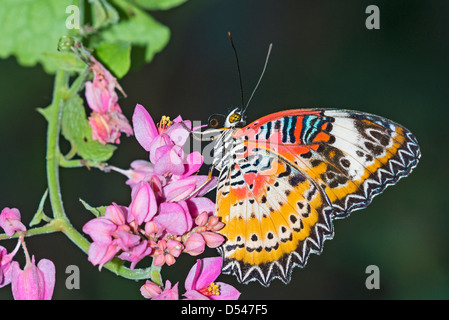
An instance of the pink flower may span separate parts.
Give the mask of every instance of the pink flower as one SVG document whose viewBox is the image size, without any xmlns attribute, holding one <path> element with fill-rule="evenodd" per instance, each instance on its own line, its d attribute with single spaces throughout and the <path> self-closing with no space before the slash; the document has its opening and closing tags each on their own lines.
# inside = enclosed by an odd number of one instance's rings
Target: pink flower
<svg viewBox="0 0 449 320">
<path fill-rule="evenodd" d="M 151 220 L 157 211 L 157 204 L 154 192 L 153 191 L 148 183 L 145 183 L 137 189 L 134 196 L 129 208 L 128 222 L 135 220 L 138 225 L 142 224 L 143 222 L 147 222 Z"/>
<path fill-rule="evenodd" d="M 191 255 L 192 256 L 196 256 L 204 252 L 206 243 L 203 237 L 200 233 L 192 233 L 187 239 L 185 243 L 185 252 Z"/>
<path fill-rule="evenodd" d="M 89 118 L 89 124 L 92 130 L 92 139 L 98 141 L 104 145 L 107 143 L 112 143 L 119 144 L 120 140 L 121 132 L 125 132 L 127 136 L 133 135 L 132 129 L 128 121 L 122 113 L 120 109 L 117 104 L 117 106 L 114 111 L 110 111 L 105 113 L 98 113 L 94 111 Z"/>
<path fill-rule="evenodd" d="M 86 224 L 82 230 L 90 235 L 93 241 L 89 250 L 89 261 L 101 267 L 115 256 L 131 263 L 131 269 L 142 259 L 147 256 L 152 257 L 154 266 L 173 265 L 183 251 L 195 256 L 203 252 L 206 245 L 214 248 L 223 243 L 224 238 L 215 232 L 224 226 L 214 215 L 215 205 L 212 201 L 202 196 L 216 186 L 218 179 L 196 174 L 203 162 L 203 157 L 197 152 L 186 154 L 183 149 L 190 135 L 191 121 L 185 121 L 179 116 L 172 122 L 165 116 L 157 126 L 143 106 L 137 104 L 133 117 L 134 132 L 137 140 L 145 150 L 149 152 L 149 161 L 139 160 L 132 162 L 130 170 L 124 170 L 110 166 L 112 169 L 127 176 L 127 184 L 131 186 L 131 202 L 128 208 L 114 204 L 107 208 L 104 217 L 94 219 Z M 96 97 L 96 101 L 104 104 L 110 98 L 106 95 Z M 98 112 L 102 112 L 101 108 L 97 107 Z M 201 214 L 201 218 L 196 218 Z"/>
<path fill-rule="evenodd" d="M 148 242 L 144 240 L 145 241 L 142 241 L 138 244 L 130 249 L 121 253 L 118 257 L 123 260 L 130 261 L 131 263 L 130 269 L 133 270 L 138 262 L 147 256 L 152 252 L 152 247 L 148 246 Z"/>
<path fill-rule="evenodd" d="M 158 134 L 158 131 L 154 122 L 152 118 L 147 111 L 141 104 L 137 104 L 132 118 L 135 136 L 140 145 L 147 151 L 149 151 L 153 140 Z"/>
<path fill-rule="evenodd" d="M 140 291 L 143 297 L 147 298 L 145 299 L 150 299 L 159 295 L 162 293 L 162 290 L 160 286 L 156 284 L 149 280 L 147 280 L 145 284 L 140 288 Z"/>
<path fill-rule="evenodd" d="M 115 203 L 114 203 L 110 206 L 109 206 L 105 209 L 105 213 L 104 217 L 112 222 L 116 225 L 118 226 L 122 225 L 126 223 L 127 213 L 127 209 L 126 207 L 120 206 Z"/>
<path fill-rule="evenodd" d="M 167 280 L 163 291 L 161 294 L 151 299 L 154 300 L 177 300 L 179 299 L 178 288 L 178 283 L 176 283 L 172 288 L 170 281 Z"/>
<path fill-rule="evenodd" d="M 215 248 L 223 244 L 225 238 L 221 235 L 215 232 L 223 228 L 224 224 L 218 221 L 218 217 L 214 216 L 209 216 L 208 212 L 204 211 L 196 217 L 194 221 L 197 227 L 193 228 L 191 232 L 186 236 L 185 245 L 185 252 L 193 256 L 201 254 L 204 250 L 206 245 L 211 248 Z M 193 199 L 194 200 L 201 200 L 201 198 Z"/>
<path fill-rule="evenodd" d="M 112 237 L 113 233 L 117 230 L 117 226 L 110 220 L 105 217 L 100 217 L 91 220 L 83 226 L 83 232 L 89 234 L 93 241 L 99 244 L 107 245 L 111 244 L 113 239 Z"/>
<path fill-rule="evenodd" d="M 207 223 L 209 220 L 209 216 L 213 216 L 215 212 L 215 203 L 209 199 L 205 197 L 197 197 L 193 198 L 190 198 L 190 199 L 186 201 L 188 206 L 189 212 L 191 213 L 192 217 L 193 218 L 197 218 L 201 213 L 205 213 L 206 216 L 204 221 Z M 197 223 L 197 225 L 202 225 L 198 223 Z"/>
<path fill-rule="evenodd" d="M 169 233 L 173 235 L 182 235 L 188 231 L 192 228 L 193 221 L 186 204 L 185 201 L 180 201 L 176 203 L 172 202 L 164 202 L 160 204 L 159 213 L 156 217 L 152 220 L 163 228 Z"/>
<path fill-rule="evenodd" d="M 240 295 L 240 292 L 230 285 L 220 282 L 214 282 L 221 273 L 222 261 L 221 257 L 198 259 L 196 264 L 191 269 L 185 281 L 185 287 L 187 291 L 183 294 L 187 299 L 194 300 L 237 300 Z"/>
<path fill-rule="evenodd" d="M 15 208 L 9 209 L 11 208 L 4 208 L 1 213 L 0 216 L 0 227 L 2 227 L 7 235 L 11 236 L 17 231 L 26 231 L 26 227 L 24 225 L 21 221 L 21 216 L 19 210 Z"/>
<path fill-rule="evenodd" d="M 178 287 L 178 282 L 171 288 L 171 283 L 168 279 L 165 284 L 165 287 L 162 291 L 161 287 L 154 283 L 148 280 L 146 282 L 140 289 L 142 296 L 148 299 L 157 300 L 179 300 Z"/>
<path fill-rule="evenodd" d="M 152 172 L 161 177 L 170 174 L 173 180 L 188 177 L 197 172 L 203 163 L 203 156 L 198 152 L 193 152 L 186 155 L 182 150 L 190 134 L 190 130 L 192 126 L 190 121 L 185 121 L 179 116 L 172 123 L 165 116 L 157 126 L 148 112 L 142 105 L 137 104 L 133 116 L 133 124 L 135 137 L 143 148 L 149 152 L 150 163 L 154 165 Z"/>
<path fill-rule="evenodd" d="M 118 103 L 118 98 L 115 89 L 121 90 L 121 88 L 116 80 L 107 69 L 98 62 L 95 58 L 91 57 L 91 69 L 94 73 L 94 77 L 93 81 L 86 81 L 85 88 L 86 99 L 89 106 L 93 111 L 89 119 L 89 124 L 92 129 L 92 139 L 98 141 L 103 144 L 110 143 L 120 143 L 121 132 L 126 133 L 127 137 L 133 134 L 133 130 L 125 116 L 123 115 Z"/>
<path fill-rule="evenodd" d="M 88 259 L 94 266 L 98 265 L 101 271 L 102 266 L 114 258 L 115 256 L 120 250 L 118 246 L 110 244 L 102 244 L 94 242 L 90 244 L 88 251 Z"/>
<path fill-rule="evenodd" d="M 224 243 L 225 239 L 223 236 L 217 233 L 208 231 L 204 231 L 206 232 L 201 232 L 201 234 L 203 237 L 206 243 L 209 248 L 216 248 L 220 246 Z"/>
<path fill-rule="evenodd" d="M 12 260 L 15 255 L 20 247 L 20 240 L 17 244 L 16 248 L 12 252 L 8 254 L 6 249 L 4 247 L 0 246 L 0 288 L 7 285 L 11 282 L 11 266 L 13 261 Z"/>
<path fill-rule="evenodd" d="M 35 264 L 34 255 L 30 262 L 28 257 L 24 270 L 21 270 L 19 265 L 16 261 L 12 263 L 11 278 L 12 292 L 15 300 L 50 300 L 52 297 L 55 284 L 55 267 L 52 261 L 45 259 L 40 260 L 37 266 Z"/>
<path fill-rule="evenodd" d="M 122 233 L 130 229 L 128 225 L 124 225 L 127 216 L 127 212 L 126 208 L 114 204 L 107 207 L 105 211 L 105 216 L 93 219 L 87 222 L 83 227 L 83 232 L 90 235 L 93 241 L 90 246 L 88 252 L 88 260 L 94 265 L 98 265 L 100 269 L 105 264 L 114 258 L 121 248 L 125 247 L 131 243 L 135 243 L 135 239 L 128 237 Z"/>
<path fill-rule="evenodd" d="M 117 102 L 118 98 L 115 90 L 116 86 L 120 91 L 121 89 L 117 81 L 107 69 L 99 62 L 92 56 L 90 57 L 91 63 L 90 69 L 93 71 L 94 77 L 93 82 L 89 81 L 85 83 L 86 91 L 86 99 L 90 108 L 94 111 L 100 113 L 104 113 L 111 109 Z"/>
<path fill-rule="evenodd" d="M 131 169 L 127 170 L 124 170 L 114 167 L 111 168 L 127 176 L 128 178 L 127 183 L 132 188 L 137 185 L 138 185 L 142 182 L 152 181 L 154 177 L 158 177 L 154 173 L 154 165 L 148 161 L 142 160 L 136 160 L 131 163 Z M 159 179 L 155 178 L 156 183 L 160 183 Z"/>
<path fill-rule="evenodd" d="M 173 265 L 175 262 L 175 258 L 179 257 L 183 249 L 183 245 L 179 241 L 173 240 L 164 241 L 166 240 L 160 240 L 157 244 L 157 248 L 154 252 L 154 259 L 153 264 L 156 266 L 161 266 L 165 264 L 169 265 Z"/>
</svg>

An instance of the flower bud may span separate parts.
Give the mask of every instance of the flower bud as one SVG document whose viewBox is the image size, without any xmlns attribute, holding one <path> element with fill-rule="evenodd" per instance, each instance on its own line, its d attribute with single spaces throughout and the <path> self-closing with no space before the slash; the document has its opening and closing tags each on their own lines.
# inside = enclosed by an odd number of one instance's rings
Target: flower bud
<svg viewBox="0 0 449 320">
<path fill-rule="evenodd" d="M 185 252 L 186 252 L 192 256 L 196 256 L 204 252 L 206 243 L 202 235 L 198 233 L 192 233 L 186 241 L 185 244 Z"/>
<path fill-rule="evenodd" d="M 121 225 L 125 224 L 126 220 L 127 209 L 124 207 L 116 205 L 118 204 L 113 203 L 113 204 L 107 207 L 105 211 L 105 217 L 110 220 L 115 224 L 117 225 Z"/>
<path fill-rule="evenodd" d="M 0 227 L 4 229 L 5 233 L 9 236 L 11 236 L 17 231 L 26 231 L 26 228 L 21 221 L 21 216 L 19 210 L 15 208 L 9 209 L 11 208 L 4 208 L 1 213 L 0 216 Z"/>
<path fill-rule="evenodd" d="M 208 221 L 209 217 L 207 213 L 207 212 L 204 211 L 195 218 L 195 222 L 198 226 L 202 226 L 206 224 Z"/>
<path fill-rule="evenodd" d="M 202 235 L 204 238 L 208 247 L 212 248 L 216 248 L 220 246 L 225 240 L 223 236 L 219 234 L 214 232 L 210 232 L 206 231 L 207 232 L 202 232 Z"/>
<path fill-rule="evenodd" d="M 216 216 L 211 216 L 210 218 L 209 216 L 208 225 L 208 226 L 212 227 L 218 224 L 219 222 L 219 218 Z"/>
<path fill-rule="evenodd" d="M 143 297 L 150 299 L 161 294 L 162 293 L 162 289 L 158 285 L 154 283 L 149 280 L 147 280 L 145 284 L 140 288 L 140 291 Z"/>
<path fill-rule="evenodd" d="M 150 221 L 145 224 L 145 234 L 148 236 L 152 234 L 154 234 L 158 232 L 158 228 L 155 222 L 151 221 Z"/>
<path fill-rule="evenodd" d="M 222 229 L 225 225 L 223 222 L 219 222 L 213 226 L 210 227 L 209 230 L 214 231 L 218 231 Z"/>
</svg>

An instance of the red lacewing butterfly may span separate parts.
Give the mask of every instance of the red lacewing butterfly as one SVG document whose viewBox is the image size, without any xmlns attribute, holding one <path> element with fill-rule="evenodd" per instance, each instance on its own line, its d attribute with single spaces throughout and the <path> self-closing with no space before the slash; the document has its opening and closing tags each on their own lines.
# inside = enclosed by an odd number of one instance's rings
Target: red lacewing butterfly
<svg viewBox="0 0 449 320">
<path fill-rule="evenodd" d="M 382 117 L 362 112 L 333 109 L 303 109 L 282 111 L 265 116 L 245 126 L 242 93 L 242 108 L 235 109 L 228 115 L 215 144 L 213 167 L 219 170 L 216 204 L 216 213 L 226 225 L 220 232 L 227 240 L 219 250 L 223 257 L 223 273 L 235 275 L 240 283 L 258 281 L 267 287 L 273 279 L 278 278 L 285 283 L 290 282 L 292 270 L 295 266 L 305 267 L 310 253 L 322 253 L 324 241 L 334 236 L 333 220 L 348 217 L 352 211 L 367 207 L 375 196 L 383 192 L 387 186 L 395 184 L 400 178 L 408 176 L 418 163 L 420 152 L 417 141 L 411 132 L 401 125 Z M 212 119 L 211 126 L 217 126 L 216 120 Z M 262 74 L 267 64 L 269 51 Z M 236 52 L 229 33 L 232 46 Z"/>
</svg>

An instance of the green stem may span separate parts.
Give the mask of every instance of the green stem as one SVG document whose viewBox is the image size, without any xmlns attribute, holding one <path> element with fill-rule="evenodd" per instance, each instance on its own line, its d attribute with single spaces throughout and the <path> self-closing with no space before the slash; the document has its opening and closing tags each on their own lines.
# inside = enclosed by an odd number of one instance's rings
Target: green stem
<svg viewBox="0 0 449 320">
<path fill-rule="evenodd" d="M 85 81 L 89 75 L 89 66 L 86 66 L 80 73 L 76 79 L 74 80 L 67 93 L 67 94 L 69 97 L 74 95 L 76 94 L 83 88 Z"/>
<path fill-rule="evenodd" d="M 109 168 L 108 163 L 89 160 L 79 159 L 68 159 L 60 153 L 59 158 L 59 164 L 61 167 L 68 168 L 79 168 L 83 167 L 92 168 L 96 168 L 100 170 L 106 172 L 110 172 Z"/>
<path fill-rule="evenodd" d="M 61 231 L 56 222 L 55 224 L 55 221 L 57 220 L 52 220 L 51 222 L 43 226 L 30 229 L 25 232 L 25 236 L 31 236 L 36 235 L 47 234 L 56 232 Z M 11 239 L 20 237 L 20 233 L 17 232 L 11 236 L 9 236 L 5 234 L 0 234 L 0 240 Z"/>
<path fill-rule="evenodd" d="M 151 267 L 150 277 L 152 281 L 153 282 L 160 286 L 162 286 L 162 279 L 160 271 L 161 271 L 161 267 L 155 266 L 153 263 Z M 153 261 L 154 263 L 154 260 Z"/>
<path fill-rule="evenodd" d="M 54 218 L 66 218 L 60 193 L 59 172 L 59 137 L 64 100 L 68 85 L 69 77 L 69 73 L 59 69 L 56 74 L 53 95 L 53 99 L 48 119 L 47 142 L 47 153 L 46 157 L 47 163 L 47 180 L 51 205 Z"/>
</svg>

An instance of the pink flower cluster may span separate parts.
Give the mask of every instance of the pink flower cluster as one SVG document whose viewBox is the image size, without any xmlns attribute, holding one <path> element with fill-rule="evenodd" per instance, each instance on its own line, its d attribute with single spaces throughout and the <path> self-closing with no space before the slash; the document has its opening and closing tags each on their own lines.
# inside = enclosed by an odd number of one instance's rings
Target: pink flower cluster
<svg viewBox="0 0 449 320">
<path fill-rule="evenodd" d="M 90 68 L 94 73 L 93 81 L 87 81 L 85 84 L 85 94 L 88 105 L 93 111 L 89 118 L 89 124 L 92 130 L 92 139 L 98 141 L 104 145 L 107 143 L 120 143 L 120 137 L 122 132 L 129 136 L 133 134 L 132 129 L 128 121 L 122 112 L 118 104 L 118 97 L 115 88 L 121 90 L 121 88 L 116 80 L 106 68 L 93 57 L 90 56 L 91 64 Z"/>
<path fill-rule="evenodd" d="M 178 117 L 172 122 L 165 118 L 156 126 L 150 115 L 141 105 L 137 105 L 133 117 L 134 135 L 143 148 L 149 152 L 149 161 L 138 160 L 133 162 L 130 170 L 114 169 L 128 176 L 127 184 L 131 186 L 131 202 L 128 207 L 113 204 L 107 207 L 104 216 L 96 218 L 86 223 L 83 229 L 93 240 L 88 253 L 90 262 L 101 267 L 113 258 L 117 257 L 131 263 L 130 268 L 134 268 L 139 261 L 148 256 L 152 257 L 154 266 L 173 265 L 182 252 L 197 255 L 203 252 L 206 246 L 214 248 L 224 243 L 224 238 L 216 232 L 224 226 L 214 214 L 215 204 L 203 195 L 216 185 L 216 179 L 196 174 L 203 162 L 202 155 L 196 151 L 185 155 L 183 148 L 190 134 L 191 123 Z"/>
<path fill-rule="evenodd" d="M 196 264 L 191 269 L 186 279 L 184 284 L 186 291 L 183 295 L 187 300 L 237 300 L 241 293 L 231 285 L 221 282 L 214 282 L 221 273 L 222 259 L 221 257 L 213 257 L 211 258 L 198 259 Z M 156 284 L 148 280 L 140 289 L 141 293 L 145 298 L 155 300 L 179 300 L 178 286 L 177 282 L 173 287 L 168 279 L 163 289 Z"/>
<path fill-rule="evenodd" d="M 9 255 L 6 248 L 0 245 L 0 288 L 5 286 L 11 284 L 13 296 L 15 300 L 51 300 L 55 284 L 55 267 L 52 261 L 45 259 L 40 260 L 36 267 L 34 256 L 30 257 L 24 243 L 23 237 L 21 235 L 16 247 Z M 5 233 L 9 236 L 13 236 L 15 232 L 24 233 L 26 229 L 22 222 L 19 210 L 15 208 L 4 208 L 0 215 L 0 227 L 4 229 Z M 26 259 L 26 265 L 23 271 L 20 268 L 19 263 L 13 260 L 20 247 L 22 244 Z"/>
</svg>

